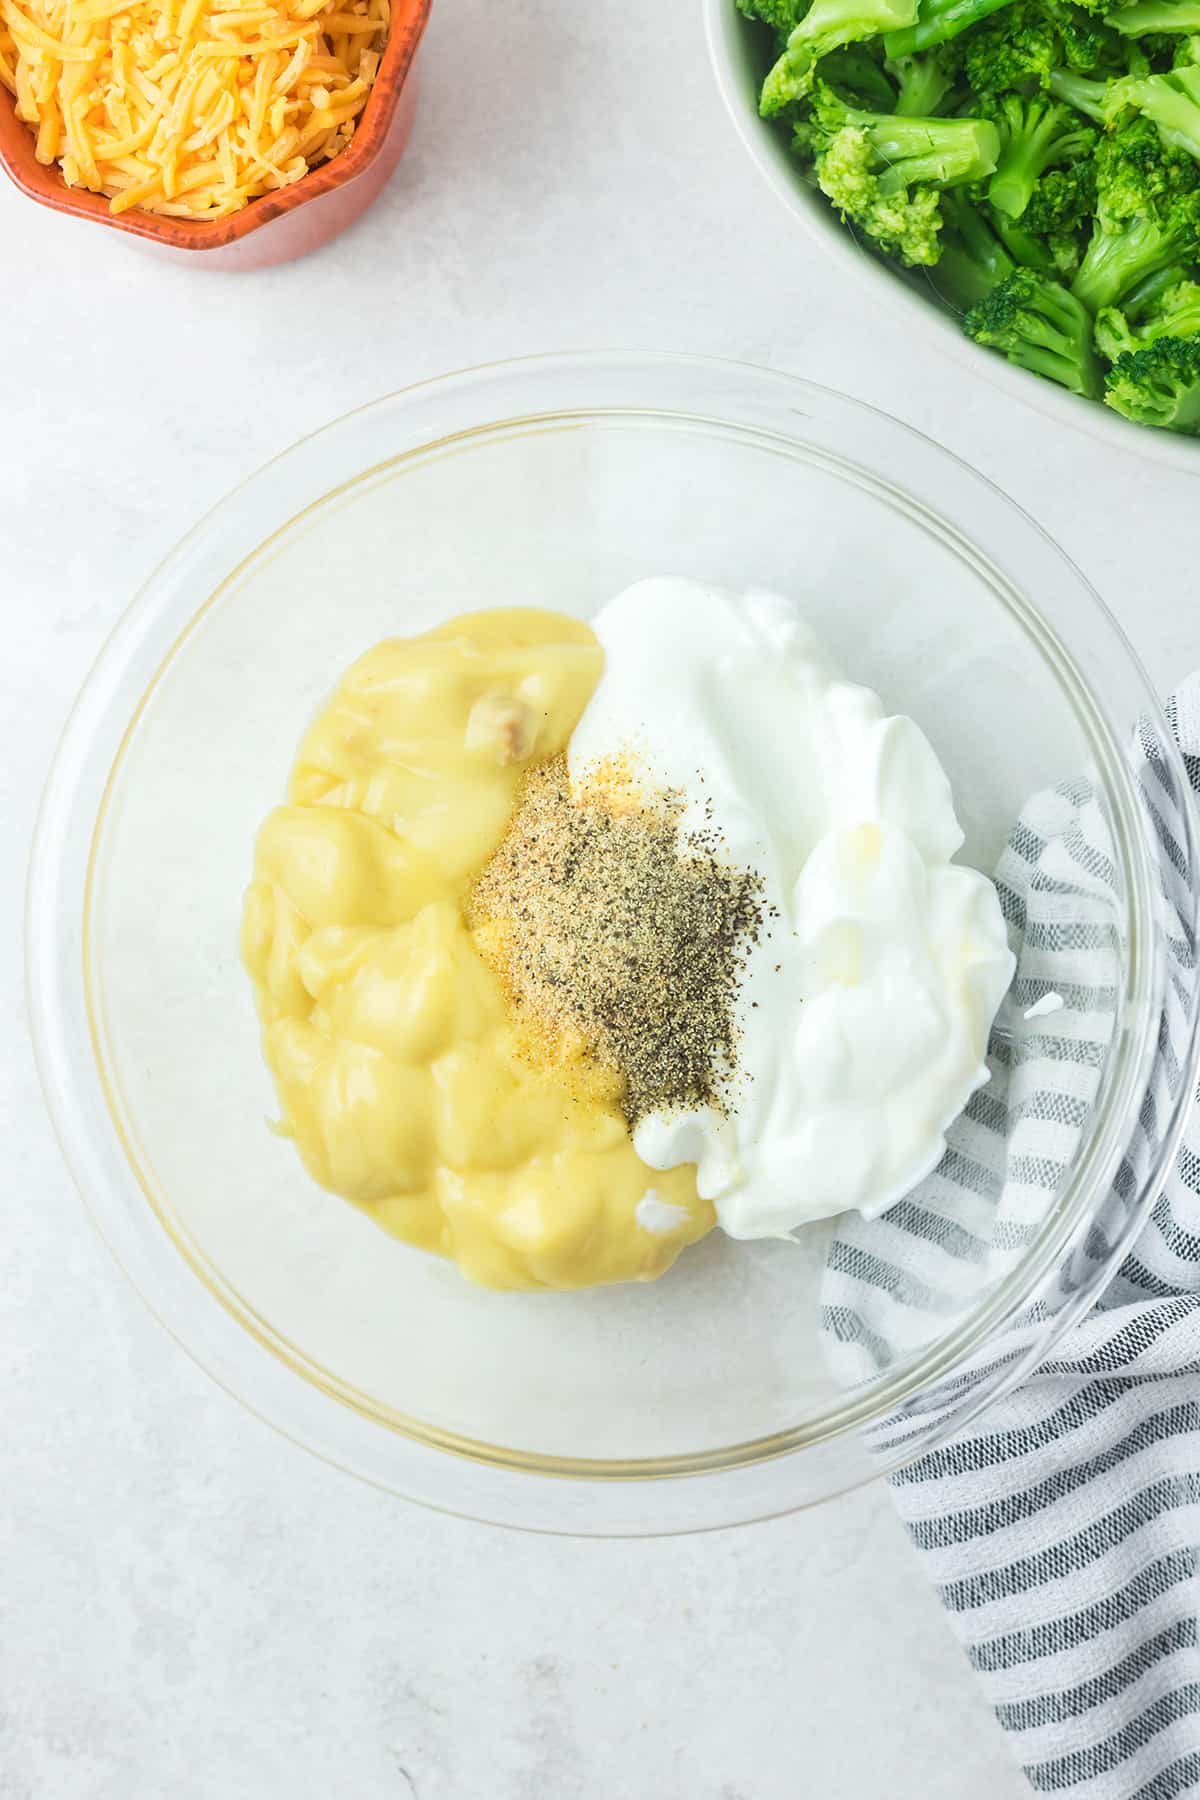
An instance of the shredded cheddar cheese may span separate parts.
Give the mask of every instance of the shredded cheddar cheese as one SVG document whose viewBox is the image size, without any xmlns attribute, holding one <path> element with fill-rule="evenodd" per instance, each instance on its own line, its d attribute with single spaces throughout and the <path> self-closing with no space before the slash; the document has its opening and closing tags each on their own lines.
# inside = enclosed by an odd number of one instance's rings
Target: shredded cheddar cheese
<svg viewBox="0 0 1200 1800">
<path fill-rule="evenodd" d="M 0 0 L 0 82 L 14 94 L 17 116 L 34 128 L 38 161 L 60 163 L 66 183 L 109 196 L 114 214 L 135 207 L 188 219 L 216 219 L 236 211 L 254 197 L 290 184 L 346 146 L 374 82 L 389 24 L 389 0 Z"/>
</svg>

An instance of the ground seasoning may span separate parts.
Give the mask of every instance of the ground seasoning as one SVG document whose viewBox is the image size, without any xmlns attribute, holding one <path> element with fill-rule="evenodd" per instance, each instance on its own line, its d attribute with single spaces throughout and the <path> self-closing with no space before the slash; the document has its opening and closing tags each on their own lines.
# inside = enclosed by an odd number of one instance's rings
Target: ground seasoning
<svg viewBox="0 0 1200 1800">
<path fill-rule="evenodd" d="M 627 764 L 616 762 L 597 771 L 574 797 L 563 755 L 530 771 L 505 839 L 475 884 L 469 909 L 481 952 L 502 977 L 517 1015 L 552 1047 L 555 1038 L 584 1044 L 587 1055 L 624 1078 L 624 1110 L 631 1127 L 648 1112 L 722 1105 L 721 1082 L 734 1074 L 737 1045 L 735 998 L 748 953 L 766 925 L 762 876 L 727 864 L 716 831 L 679 832 L 682 796 L 644 792 Z"/>
</svg>

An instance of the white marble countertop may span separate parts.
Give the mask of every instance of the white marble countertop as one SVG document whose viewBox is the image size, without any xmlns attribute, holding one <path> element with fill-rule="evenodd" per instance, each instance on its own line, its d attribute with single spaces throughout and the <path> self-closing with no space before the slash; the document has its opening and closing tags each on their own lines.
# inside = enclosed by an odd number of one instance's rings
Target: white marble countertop
<svg viewBox="0 0 1200 1800">
<path fill-rule="evenodd" d="M 8 738 L 0 774 L 0 1114 L 6 1133 L 7 1253 L 0 1350 L 7 1397 L 0 1451 L 3 1624 L 0 1635 L 0 1795 L 5 1800 L 368 1800 L 609 1800 L 857 1800 L 1015 1800 L 1027 1790 L 878 1488 L 795 1519 L 708 1538 L 620 1545 L 527 1538 L 431 1515 L 358 1486 L 278 1439 L 209 1383 L 142 1310 L 89 1227 L 46 1122 L 23 1029 L 19 891 L 38 792 L 67 707 L 96 650 L 143 576 L 200 511 L 269 454 L 331 417 L 398 385 L 463 364 L 542 349 L 618 345 L 718 352 L 805 372 L 896 411 L 974 462 L 1035 513 L 1095 581 L 1164 687 L 1200 657 L 1200 614 L 1179 575 L 1194 541 L 1196 484 L 1059 428 L 906 339 L 900 326 L 843 291 L 747 166 L 713 88 L 694 5 L 438 0 L 422 60 L 423 99 L 413 147 L 379 206 L 354 232 L 302 264 L 250 277 L 161 268 L 115 237 L 38 211 L 0 185 L 0 298 L 7 366 L 0 473 L 0 713 Z"/>
</svg>

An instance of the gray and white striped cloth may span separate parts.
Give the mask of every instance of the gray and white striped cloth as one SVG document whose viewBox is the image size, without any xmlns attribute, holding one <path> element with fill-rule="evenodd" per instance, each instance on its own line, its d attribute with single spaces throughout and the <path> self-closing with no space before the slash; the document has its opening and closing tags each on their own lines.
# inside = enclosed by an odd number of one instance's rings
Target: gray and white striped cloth
<svg viewBox="0 0 1200 1800">
<path fill-rule="evenodd" d="M 1050 1360 L 965 1432 L 893 1477 L 894 1499 L 1034 1789 L 1090 1800 L 1164 1800 L 1200 1793 L 1200 1115 L 1193 1114 L 1180 1156 L 1147 1224 L 1098 1307 L 1057 1345 Z M 843 1379 L 863 1378 L 923 1345 L 1018 1260 L 1043 1219 L 1097 1087 L 1112 1027 L 1120 941 L 1107 822 L 1085 779 L 1031 802 L 996 872 L 1019 963 L 1014 997 L 991 1048 L 992 1078 L 958 1123 L 939 1171 L 881 1221 L 848 1223 L 834 1241 L 825 1278 L 824 1315 Z M 1188 974 L 1195 961 L 1178 801 L 1169 772 L 1143 733 L 1138 780 L 1162 850 L 1172 963 L 1154 1073 L 1137 1136 L 1115 1185 L 1114 1206 L 1136 1189 L 1160 1122 L 1179 1096 L 1190 1018 Z M 1200 790 L 1200 676 L 1190 678 L 1167 708 L 1194 789 Z M 993 1362 L 1018 1355 L 1039 1325 L 1036 1308 L 986 1353 Z M 1103 1214 L 1084 1253 L 1103 1258 L 1107 1244 Z"/>
</svg>

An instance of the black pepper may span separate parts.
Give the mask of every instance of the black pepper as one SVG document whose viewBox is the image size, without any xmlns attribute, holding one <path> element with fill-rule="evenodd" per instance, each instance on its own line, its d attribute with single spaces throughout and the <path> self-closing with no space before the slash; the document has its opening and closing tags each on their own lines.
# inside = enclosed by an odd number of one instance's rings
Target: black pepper
<svg viewBox="0 0 1200 1800">
<path fill-rule="evenodd" d="M 729 865 L 717 830 L 681 831 L 682 796 L 642 790 L 627 764 L 617 762 L 595 770 L 581 791 L 573 795 L 564 756 L 530 770 L 505 838 L 473 887 L 469 911 L 481 953 L 503 980 L 512 1006 L 543 1045 L 564 1037 L 584 1044 L 587 1056 L 623 1077 L 623 1110 L 631 1127 L 650 1112 L 724 1106 L 722 1087 L 736 1073 L 737 1039 L 735 1001 L 749 949 L 758 941 L 769 912 L 759 873 Z"/>
</svg>

